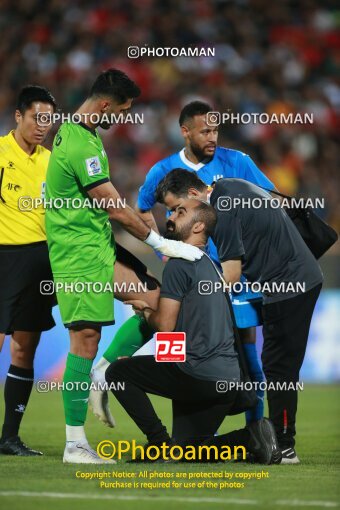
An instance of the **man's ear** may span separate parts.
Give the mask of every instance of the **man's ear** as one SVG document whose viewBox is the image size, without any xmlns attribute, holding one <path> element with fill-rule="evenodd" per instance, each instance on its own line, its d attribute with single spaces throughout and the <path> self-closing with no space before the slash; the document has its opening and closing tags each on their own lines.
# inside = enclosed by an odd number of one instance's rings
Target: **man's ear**
<svg viewBox="0 0 340 510">
<path fill-rule="evenodd" d="M 103 99 L 100 103 L 100 110 L 103 114 L 104 113 L 107 111 L 111 104 L 110 101 L 104 100 Z"/>
<path fill-rule="evenodd" d="M 183 125 L 179 128 L 181 129 L 181 133 L 184 139 L 186 139 L 188 137 L 189 131 L 188 127 L 184 125 Z"/>
<path fill-rule="evenodd" d="M 195 222 L 193 226 L 192 232 L 196 234 L 198 234 L 205 230 L 205 224 L 202 222 Z"/>
<path fill-rule="evenodd" d="M 17 124 L 19 123 L 21 116 L 22 116 L 20 111 L 17 108 L 15 111 L 15 120 Z"/>
<path fill-rule="evenodd" d="M 190 187 L 188 190 L 188 194 L 187 192 L 189 198 L 197 197 L 200 196 L 200 192 L 195 188 L 194 187 Z"/>
</svg>

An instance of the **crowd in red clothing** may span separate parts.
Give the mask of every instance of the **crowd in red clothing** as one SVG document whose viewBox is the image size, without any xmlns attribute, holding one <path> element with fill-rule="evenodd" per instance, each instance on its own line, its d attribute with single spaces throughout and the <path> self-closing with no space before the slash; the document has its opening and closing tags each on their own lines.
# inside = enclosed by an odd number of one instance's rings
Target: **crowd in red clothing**
<svg viewBox="0 0 340 510">
<path fill-rule="evenodd" d="M 339 85 L 340 37 L 337 28 L 338 20 L 334 2 L 311 0 L 272 2 L 266 0 L 210 1 L 105 0 L 97 3 L 92 0 L 73 1 L 59 0 L 19 0 L 14 3 L 9 0 L 1 2 L 0 13 L 1 38 L 0 43 L 0 124 L 2 135 L 13 127 L 13 110 L 20 87 L 28 83 L 37 83 L 50 88 L 64 112 L 72 112 L 82 102 L 98 72 L 111 66 L 122 69 L 141 86 L 142 93 L 133 110 L 144 115 L 144 124 L 115 126 L 103 134 L 111 168 L 113 182 L 131 204 L 135 202 L 139 187 L 152 164 L 183 147 L 177 118 L 183 105 L 194 99 L 202 99 L 212 104 L 214 110 L 237 113 L 313 113 L 314 124 L 299 125 L 225 124 L 221 126 L 219 144 L 247 152 L 282 192 L 325 199 L 326 209 L 318 212 L 336 228 L 340 229 L 340 204 L 338 198 L 340 180 L 337 135 L 339 128 L 340 89 Z M 215 47 L 215 57 L 147 57 L 131 59 L 127 57 L 128 46 L 146 46 L 151 47 Z"/>
</svg>

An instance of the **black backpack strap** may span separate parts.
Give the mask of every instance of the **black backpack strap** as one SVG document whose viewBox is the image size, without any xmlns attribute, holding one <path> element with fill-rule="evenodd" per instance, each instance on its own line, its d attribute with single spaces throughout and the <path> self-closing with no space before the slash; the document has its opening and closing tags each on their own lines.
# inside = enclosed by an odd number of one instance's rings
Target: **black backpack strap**
<svg viewBox="0 0 340 510">
<path fill-rule="evenodd" d="M 272 190 L 261 186 L 257 184 L 258 187 L 270 193 L 273 193 L 283 198 L 291 199 L 294 198 L 288 195 L 285 195 L 275 190 Z"/>
</svg>

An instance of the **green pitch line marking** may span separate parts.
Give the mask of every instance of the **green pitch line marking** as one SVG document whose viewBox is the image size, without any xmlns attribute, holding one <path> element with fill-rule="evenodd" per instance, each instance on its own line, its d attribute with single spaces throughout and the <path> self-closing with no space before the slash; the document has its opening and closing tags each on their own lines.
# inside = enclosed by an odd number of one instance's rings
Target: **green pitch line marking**
<svg viewBox="0 0 340 510">
<path fill-rule="evenodd" d="M 223 504 L 225 505 L 229 503 L 244 505 L 257 505 L 261 503 L 255 500 L 237 499 L 227 499 L 200 497 L 175 497 L 171 496 L 167 497 L 141 496 L 107 495 L 85 494 L 65 493 L 43 492 L 17 491 L 0 491 L 0 496 L 7 497 L 13 496 L 18 497 L 54 498 L 59 499 L 82 499 L 105 500 L 124 500 L 129 501 L 140 500 L 157 502 L 158 501 L 175 501 L 182 502 Z M 325 501 L 313 501 L 295 500 L 282 500 L 274 501 L 273 505 L 307 506 L 315 507 L 334 508 L 340 507 L 337 502 Z"/>
</svg>

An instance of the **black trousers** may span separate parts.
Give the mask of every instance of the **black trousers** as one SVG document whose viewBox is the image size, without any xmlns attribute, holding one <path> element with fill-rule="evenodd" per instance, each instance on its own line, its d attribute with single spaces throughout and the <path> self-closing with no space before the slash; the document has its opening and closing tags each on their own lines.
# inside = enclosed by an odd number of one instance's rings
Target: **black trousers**
<svg viewBox="0 0 340 510">
<path fill-rule="evenodd" d="M 156 363 L 154 356 L 136 356 L 115 361 L 108 368 L 106 372 L 106 379 L 108 383 L 115 383 L 115 389 L 111 389 L 114 395 L 147 438 L 150 443 L 154 444 L 170 440 L 168 433 L 155 411 L 147 394 L 154 394 L 173 400 L 173 421 L 175 425 L 172 436 L 177 445 L 195 445 L 200 444 L 212 438 L 214 434 L 233 405 L 237 394 L 236 390 L 220 393 L 216 392 L 216 382 L 196 379 L 186 374 L 174 363 Z M 242 429 L 219 437 L 219 440 L 230 446 L 242 445 L 246 447 L 249 435 L 247 430 Z M 124 390 L 119 389 L 119 382 L 124 384 Z"/>
<path fill-rule="evenodd" d="M 312 316 L 322 285 L 320 284 L 307 292 L 293 298 L 262 306 L 263 322 L 263 334 L 264 340 L 262 356 L 263 370 L 268 383 L 295 383 L 299 381 L 299 373 L 304 359 Z M 286 449 L 295 445 L 297 403 L 298 397 L 296 390 L 276 390 L 268 389 L 267 394 L 269 410 L 269 417 L 274 425 L 281 449 Z"/>
</svg>

